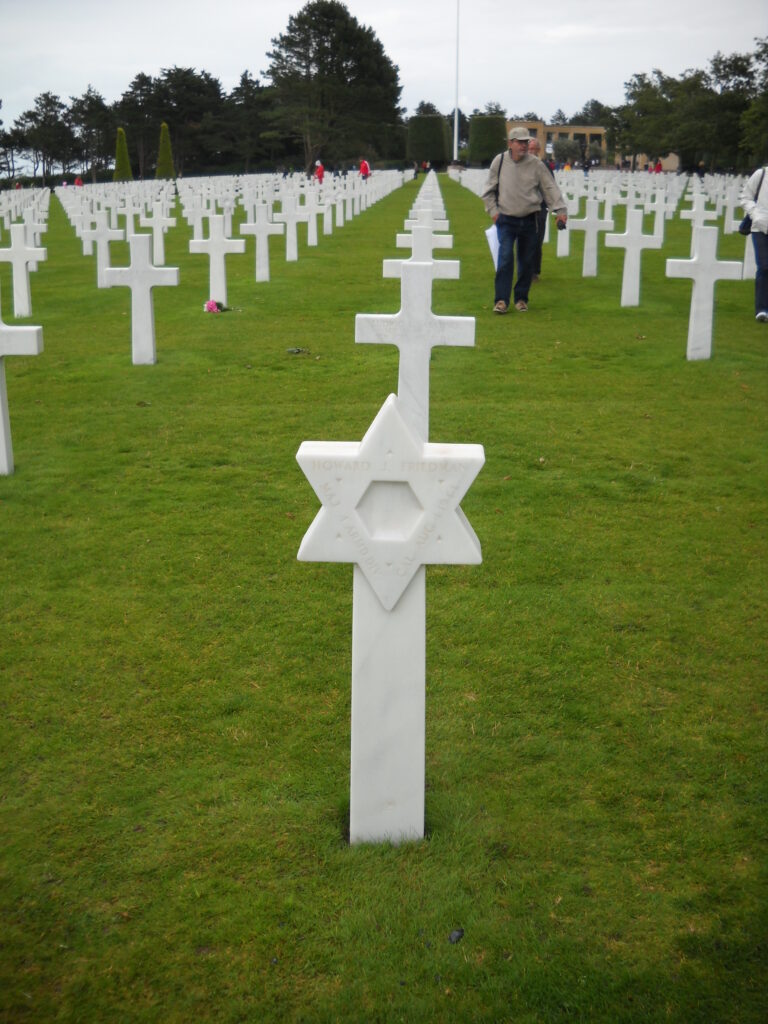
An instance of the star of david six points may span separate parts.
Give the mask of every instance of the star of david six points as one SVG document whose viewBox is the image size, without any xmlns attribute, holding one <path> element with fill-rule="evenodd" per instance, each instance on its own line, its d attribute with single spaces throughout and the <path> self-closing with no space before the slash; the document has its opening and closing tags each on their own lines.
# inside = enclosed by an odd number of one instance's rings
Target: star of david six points
<svg viewBox="0 0 768 1024">
<path fill-rule="evenodd" d="M 303 442 L 296 458 L 323 506 L 305 535 L 298 554 L 299 560 L 352 562 L 358 564 L 385 609 L 392 610 L 421 564 L 477 564 L 481 561 L 480 542 L 458 505 L 485 461 L 481 445 L 435 444 L 424 442 L 411 431 L 399 411 L 397 396 L 390 394 L 361 442 Z"/>
</svg>

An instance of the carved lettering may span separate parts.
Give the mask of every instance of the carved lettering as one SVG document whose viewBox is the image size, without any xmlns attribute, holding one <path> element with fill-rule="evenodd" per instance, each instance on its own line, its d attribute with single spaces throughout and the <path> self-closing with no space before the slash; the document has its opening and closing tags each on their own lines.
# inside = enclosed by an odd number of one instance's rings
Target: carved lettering
<svg viewBox="0 0 768 1024">
<path fill-rule="evenodd" d="M 464 472 L 465 468 L 464 464 L 458 461 L 435 461 L 421 460 L 419 461 L 402 461 L 400 465 L 401 471 L 406 474 L 419 473 L 439 473 L 456 475 Z"/>
<path fill-rule="evenodd" d="M 368 472 L 370 469 L 370 462 L 363 460 L 336 460 L 326 459 L 322 460 L 316 459 L 312 461 L 312 469 L 328 472 Z"/>
</svg>

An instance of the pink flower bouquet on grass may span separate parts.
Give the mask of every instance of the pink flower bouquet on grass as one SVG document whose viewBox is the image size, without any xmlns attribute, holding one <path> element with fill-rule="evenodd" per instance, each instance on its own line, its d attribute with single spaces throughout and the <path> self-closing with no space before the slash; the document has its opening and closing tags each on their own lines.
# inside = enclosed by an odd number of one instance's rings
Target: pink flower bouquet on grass
<svg viewBox="0 0 768 1024">
<path fill-rule="evenodd" d="M 219 313 L 225 311 L 226 306 L 212 299 L 206 302 L 203 307 L 205 312 L 214 313 Z"/>
</svg>

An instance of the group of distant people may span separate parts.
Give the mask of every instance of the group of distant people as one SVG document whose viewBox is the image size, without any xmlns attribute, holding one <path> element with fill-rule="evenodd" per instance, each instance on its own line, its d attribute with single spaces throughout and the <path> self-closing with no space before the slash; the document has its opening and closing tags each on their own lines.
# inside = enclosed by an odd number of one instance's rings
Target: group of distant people
<svg viewBox="0 0 768 1024">
<path fill-rule="evenodd" d="M 482 197 L 486 210 L 496 226 L 499 246 L 494 286 L 494 313 L 507 314 L 512 298 L 517 312 L 527 312 L 531 284 L 541 277 L 542 249 L 549 210 L 554 213 L 558 229 L 565 229 L 567 221 L 566 204 L 554 178 L 552 162 L 540 160 L 540 142 L 523 127 L 513 127 L 508 134 L 508 149 L 492 160 Z M 765 181 L 767 167 L 754 172 L 745 184 L 740 199 L 742 209 L 751 219 L 751 235 L 756 261 L 755 294 L 755 319 L 768 324 L 768 186 Z M 661 173 L 661 164 L 658 160 L 651 170 Z M 517 258 L 517 278 L 513 277 Z"/>
<path fill-rule="evenodd" d="M 325 168 L 320 159 L 315 161 L 315 165 L 313 173 L 313 177 L 319 184 L 323 183 L 325 172 Z M 370 177 L 371 173 L 370 163 L 362 156 L 359 163 L 359 172 L 362 179 L 366 180 Z"/>
</svg>

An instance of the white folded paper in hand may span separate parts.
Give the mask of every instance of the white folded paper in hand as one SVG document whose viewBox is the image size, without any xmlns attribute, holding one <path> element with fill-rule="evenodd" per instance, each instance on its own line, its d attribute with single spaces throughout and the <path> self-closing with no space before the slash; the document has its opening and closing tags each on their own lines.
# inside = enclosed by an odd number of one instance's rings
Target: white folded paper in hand
<svg viewBox="0 0 768 1024">
<path fill-rule="evenodd" d="M 485 232 L 495 269 L 498 269 L 499 241 L 496 225 L 494 222 Z"/>
</svg>

